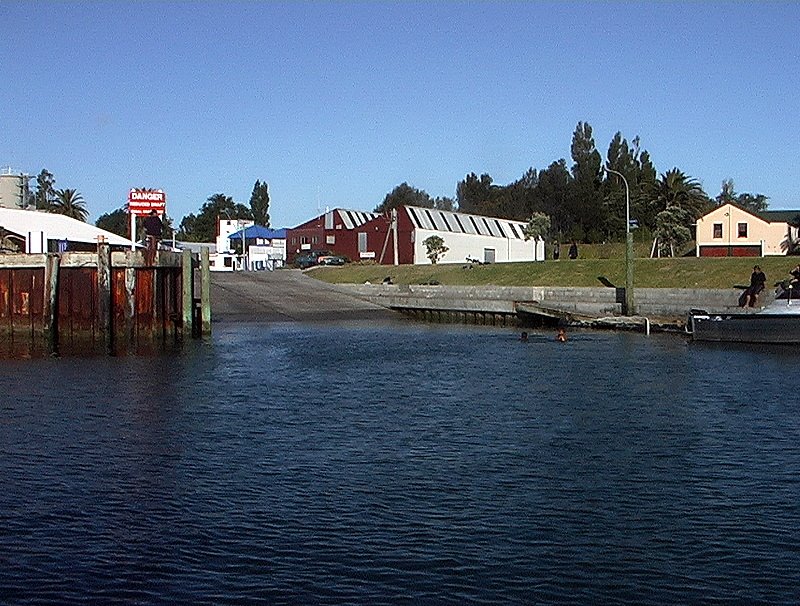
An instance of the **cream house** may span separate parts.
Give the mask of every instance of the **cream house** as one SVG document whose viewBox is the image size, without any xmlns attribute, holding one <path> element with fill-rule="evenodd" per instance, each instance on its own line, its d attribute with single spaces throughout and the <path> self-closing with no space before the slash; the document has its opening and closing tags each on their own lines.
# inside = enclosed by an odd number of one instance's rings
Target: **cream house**
<svg viewBox="0 0 800 606">
<path fill-rule="evenodd" d="M 789 224 L 796 224 L 795 218 L 800 216 L 800 211 L 766 211 L 755 214 L 731 203 L 716 208 L 696 221 L 696 256 L 769 256 L 786 255 L 792 246 L 798 239 L 798 227 Z"/>
</svg>

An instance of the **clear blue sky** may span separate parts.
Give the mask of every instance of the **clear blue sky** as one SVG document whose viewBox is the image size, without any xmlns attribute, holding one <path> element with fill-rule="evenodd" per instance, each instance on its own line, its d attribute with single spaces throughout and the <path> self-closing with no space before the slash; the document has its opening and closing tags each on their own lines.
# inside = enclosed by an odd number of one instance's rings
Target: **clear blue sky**
<svg viewBox="0 0 800 606">
<path fill-rule="evenodd" d="M 57 188 L 76 188 L 85 198 L 92 220 L 123 205 L 130 187 L 164 188 L 175 224 L 187 213 L 196 212 L 211 194 L 224 193 L 247 205 L 256 178 L 270 184 L 272 226 L 295 226 L 329 206 L 371 210 L 398 184 L 406 182 L 435 196 L 455 196 L 455 186 L 468 172 L 489 173 L 497 184 L 510 183 L 531 167 L 541 169 L 561 157 L 569 159 L 571 137 L 578 120 L 590 123 L 603 157 L 616 130 L 630 140 L 638 134 L 660 173 L 676 166 L 699 181 L 710 196 L 718 194 L 723 179 L 733 178 L 737 191 L 767 194 L 772 209 L 800 209 L 798 117 L 800 110 L 800 4 L 792 2 L 730 3 L 622 2 L 290 2 L 5 2 L 0 3 L 0 165 L 36 175 L 44 167 L 55 175 Z"/>
</svg>

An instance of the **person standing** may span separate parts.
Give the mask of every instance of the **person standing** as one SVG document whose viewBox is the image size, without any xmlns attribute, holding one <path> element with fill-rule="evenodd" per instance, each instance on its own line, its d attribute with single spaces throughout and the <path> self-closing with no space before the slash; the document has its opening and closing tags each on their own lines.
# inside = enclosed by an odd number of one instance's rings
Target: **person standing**
<svg viewBox="0 0 800 606">
<path fill-rule="evenodd" d="M 163 228 L 163 223 L 156 210 L 151 210 L 149 215 L 145 219 L 143 223 L 146 237 L 146 244 L 145 261 L 146 265 L 153 265 L 158 244 L 162 236 Z"/>
<path fill-rule="evenodd" d="M 558 240 L 554 242 L 553 249 L 553 259 L 555 260 L 559 260 L 560 254 L 560 244 Z"/>
<path fill-rule="evenodd" d="M 577 258 L 578 256 L 578 250 L 577 241 L 573 240 L 570 246 L 568 253 L 569 258 L 573 260 Z"/>
</svg>

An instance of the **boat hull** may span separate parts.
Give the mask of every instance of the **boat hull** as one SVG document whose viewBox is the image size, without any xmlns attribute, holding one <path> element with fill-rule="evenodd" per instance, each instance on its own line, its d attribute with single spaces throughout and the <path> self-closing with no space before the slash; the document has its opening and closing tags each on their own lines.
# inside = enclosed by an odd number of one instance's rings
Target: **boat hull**
<svg viewBox="0 0 800 606">
<path fill-rule="evenodd" d="M 701 313 L 692 313 L 689 318 L 689 324 L 693 340 L 703 341 L 751 343 L 795 344 L 800 343 L 800 313 L 784 313 L 780 314 L 758 313 L 711 314 Z"/>
</svg>

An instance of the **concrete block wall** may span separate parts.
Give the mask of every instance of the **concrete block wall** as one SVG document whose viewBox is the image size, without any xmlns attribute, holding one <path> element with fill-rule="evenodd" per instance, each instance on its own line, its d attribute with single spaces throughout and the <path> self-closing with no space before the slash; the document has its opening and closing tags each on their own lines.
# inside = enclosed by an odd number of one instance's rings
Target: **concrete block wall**
<svg viewBox="0 0 800 606">
<path fill-rule="evenodd" d="M 596 317 L 621 315 L 624 290 L 606 287 L 533 287 L 485 286 L 405 285 L 377 284 L 373 285 L 337 285 L 338 289 L 387 307 L 404 307 L 424 309 L 478 311 L 502 313 L 514 313 L 514 302 L 536 302 L 543 306 L 568 312 Z M 691 309 L 697 308 L 712 312 L 722 312 L 736 310 L 741 290 L 731 289 L 661 289 L 641 288 L 634 291 L 637 315 L 654 317 L 684 319 Z M 768 303 L 774 295 L 770 291 L 763 296 L 762 304 Z"/>
</svg>

